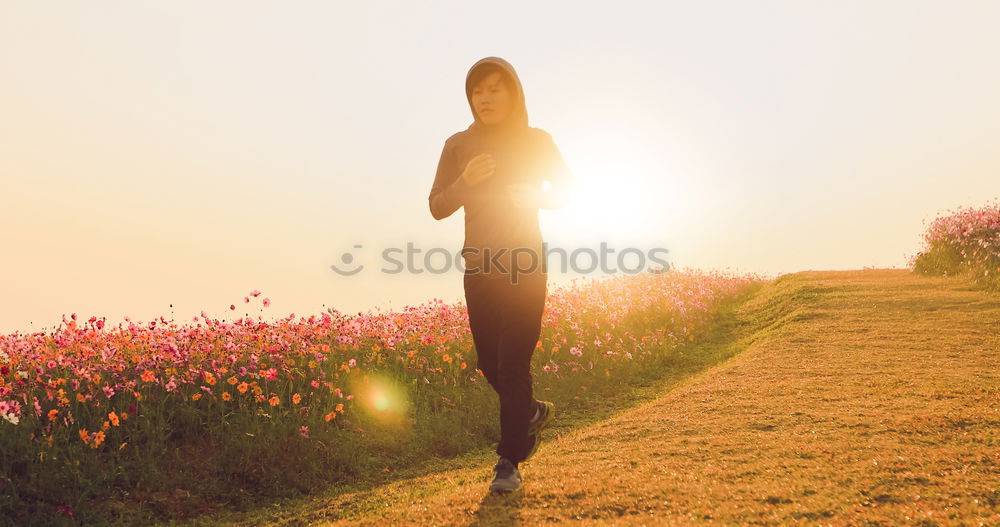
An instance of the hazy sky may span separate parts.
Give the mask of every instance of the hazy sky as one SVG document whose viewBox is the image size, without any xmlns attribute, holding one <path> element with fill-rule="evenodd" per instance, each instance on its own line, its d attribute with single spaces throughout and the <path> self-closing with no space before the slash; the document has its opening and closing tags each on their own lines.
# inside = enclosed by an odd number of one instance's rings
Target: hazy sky
<svg viewBox="0 0 1000 527">
<path fill-rule="evenodd" d="M 39 329 L 59 324 L 62 314 L 148 320 L 161 315 L 186 320 L 200 312 L 237 317 L 227 308 L 255 288 L 273 301 L 268 316 L 309 315 L 330 306 L 348 312 L 462 298 L 461 274 L 381 274 L 383 248 L 398 247 L 461 249 L 462 211 L 440 222 L 431 218 L 426 201 L 444 140 L 472 122 L 463 86 L 467 69 L 482 56 L 501 56 L 515 65 L 525 89 L 530 125 L 550 131 L 583 190 L 579 205 L 542 214 L 543 233 L 554 246 L 666 248 L 674 265 L 778 274 L 803 270 L 902 266 L 918 248 L 924 221 L 959 205 L 980 206 L 1000 191 L 1000 2 L 554 2 L 454 3 L 280 2 L 1 2 L 0 22 L 0 332 Z M 355 262 L 367 265 L 357 276 L 341 276 L 328 269 L 356 244 Z M 553 274 L 551 284 L 565 283 L 571 276 Z"/>
</svg>

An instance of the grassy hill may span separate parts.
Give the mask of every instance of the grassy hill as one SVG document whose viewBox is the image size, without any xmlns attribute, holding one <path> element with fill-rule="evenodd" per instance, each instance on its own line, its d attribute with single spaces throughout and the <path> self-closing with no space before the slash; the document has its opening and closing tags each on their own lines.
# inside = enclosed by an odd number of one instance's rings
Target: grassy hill
<svg viewBox="0 0 1000 527">
<path fill-rule="evenodd" d="M 810 523 L 872 525 L 1000 525 L 1000 295 L 971 288 L 964 279 L 924 277 L 905 270 L 803 271 L 760 285 L 724 309 L 709 332 L 674 356 L 660 375 L 645 386 L 623 387 L 619 398 L 590 402 L 583 412 L 558 414 L 535 458 L 522 464 L 523 490 L 505 497 L 487 493 L 494 456 L 491 448 L 453 459 L 438 459 L 360 486 L 338 488 L 306 500 L 291 501 L 253 513 L 218 515 L 188 523 L 195 525 L 518 525 L 570 522 L 583 525 L 766 524 Z"/>
</svg>

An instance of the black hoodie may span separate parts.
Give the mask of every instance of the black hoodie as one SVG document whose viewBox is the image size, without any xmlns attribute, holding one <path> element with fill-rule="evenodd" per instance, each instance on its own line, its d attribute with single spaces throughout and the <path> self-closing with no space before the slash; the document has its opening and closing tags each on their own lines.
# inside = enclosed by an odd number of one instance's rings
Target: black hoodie
<svg viewBox="0 0 1000 527">
<path fill-rule="evenodd" d="M 463 206 L 465 213 L 465 239 L 462 252 L 467 273 L 476 272 L 494 278 L 531 272 L 545 274 L 543 247 L 537 208 L 516 208 L 507 193 L 507 184 L 526 183 L 541 189 L 543 179 L 552 182 L 552 192 L 566 193 L 573 177 L 549 133 L 529 126 L 523 90 L 514 68 L 506 61 L 497 57 L 485 57 L 471 67 L 466 78 L 466 94 L 474 120 L 467 129 L 453 134 L 445 141 L 428 201 L 431 213 L 437 221 L 446 218 Z M 515 95 L 510 113 L 503 123 L 488 126 L 480 121 L 471 100 L 472 87 L 469 80 L 476 68 L 486 64 L 495 64 L 505 69 L 513 82 Z M 469 186 L 460 176 L 469 160 L 483 153 L 490 153 L 496 162 L 495 173 L 477 186 Z M 516 265 L 512 266 L 510 255 L 518 252 Z"/>
</svg>

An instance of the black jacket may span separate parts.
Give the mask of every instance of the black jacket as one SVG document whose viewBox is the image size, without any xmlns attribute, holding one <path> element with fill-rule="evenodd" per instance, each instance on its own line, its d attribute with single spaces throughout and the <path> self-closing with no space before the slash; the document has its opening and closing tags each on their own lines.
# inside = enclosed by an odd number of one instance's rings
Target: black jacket
<svg viewBox="0 0 1000 527">
<path fill-rule="evenodd" d="M 445 142 L 438 165 L 435 179 L 428 200 L 431 213 L 436 220 L 447 218 L 459 208 L 465 207 L 465 239 L 462 252 L 467 272 L 481 272 L 491 277 L 506 276 L 516 267 L 518 273 L 535 272 L 545 273 L 542 240 L 538 219 L 538 209 L 515 208 L 508 195 L 506 186 L 512 183 L 526 183 L 541 189 L 544 179 L 552 183 L 552 192 L 567 193 L 572 181 L 572 176 L 550 134 L 540 129 L 528 126 L 523 90 L 516 72 L 509 63 L 499 57 L 487 57 L 474 64 L 467 74 L 466 93 L 475 120 L 467 129 L 451 135 Z M 515 85 L 515 100 L 509 116 L 502 125 L 489 126 L 480 122 L 472 105 L 469 79 L 476 68 L 487 63 L 496 64 L 506 69 Z M 482 153 L 490 153 L 496 161 L 495 173 L 477 186 L 470 187 L 460 177 L 469 160 Z M 518 254 L 514 266 L 511 262 L 511 254 Z"/>
</svg>

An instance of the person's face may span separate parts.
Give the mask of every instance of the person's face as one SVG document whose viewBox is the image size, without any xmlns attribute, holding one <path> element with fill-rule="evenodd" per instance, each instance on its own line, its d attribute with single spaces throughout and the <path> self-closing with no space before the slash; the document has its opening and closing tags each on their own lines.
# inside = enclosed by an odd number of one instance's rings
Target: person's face
<svg viewBox="0 0 1000 527">
<path fill-rule="evenodd" d="M 513 94 L 508 89 L 502 81 L 502 75 L 498 72 L 494 72 L 483 79 L 473 87 L 471 98 L 472 103 L 478 117 L 484 124 L 491 125 L 502 122 L 508 115 L 511 110 Z"/>
</svg>

